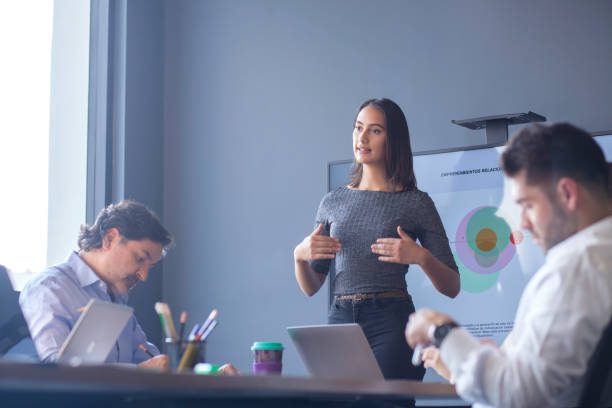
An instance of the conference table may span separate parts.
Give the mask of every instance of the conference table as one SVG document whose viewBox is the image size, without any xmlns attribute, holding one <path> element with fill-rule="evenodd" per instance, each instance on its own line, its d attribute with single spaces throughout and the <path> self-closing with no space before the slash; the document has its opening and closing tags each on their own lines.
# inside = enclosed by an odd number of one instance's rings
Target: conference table
<svg viewBox="0 0 612 408">
<path fill-rule="evenodd" d="M 431 400 L 456 401 L 458 397 L 453 385 L 440 383 L 425 383 L 403 380 L 370 380 L 249 375 L 234 376 L 164 373 L 114 365 L 72 367 L 53 364 L 41 364 L 0 362 L 0 406 L 75 407 L 205 407 L 382 407 L 407 406 L 411 398 L 417 398 L 421 401 Z"/>
</svg>

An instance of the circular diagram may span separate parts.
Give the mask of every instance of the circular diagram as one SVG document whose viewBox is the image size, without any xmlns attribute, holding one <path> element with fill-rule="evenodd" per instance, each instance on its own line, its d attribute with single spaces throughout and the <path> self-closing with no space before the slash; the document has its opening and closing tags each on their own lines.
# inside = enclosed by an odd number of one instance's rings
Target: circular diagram
<svg viewBox="0 0 612 408">
<path fill-rule="evenodd" d="M 512 259 L 516 252 L 516 245 L 522 241 L 522 236 L 518 231 L 513 232 L 507 222 L 501 217 L 497 215 L 498 208 L 491 206 L 482 206 L 472 210 L 462 219 L 457 230 L 455 244 L 456 250 L 455 259 L 459 268 L 461 280 L 461 288 L 469 292 L 476 293 L 485 291 L 496 283 L 500 272 Z"/>
</svg>

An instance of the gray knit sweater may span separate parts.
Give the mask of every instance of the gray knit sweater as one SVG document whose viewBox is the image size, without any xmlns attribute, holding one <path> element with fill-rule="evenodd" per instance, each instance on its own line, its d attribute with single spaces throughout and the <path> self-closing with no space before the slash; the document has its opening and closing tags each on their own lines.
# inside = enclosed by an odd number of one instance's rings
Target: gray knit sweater
<svg viewBox="0 0 612 408">
<path fill-rule="evenodd" d="M 408 265 L 378 261 L 378 255 L 372 253 L 370 246 L 379 238 L 399 238 L 397 231 L 398 224 L 410 236 L 431 252 L 433 256 L 454 270 L 458 270 L 454 260 L 442 222 L 432 200 L 427 193 L 419 191 L 389 192 L 352 190 L 346 187 L 341 187 L 324 196 L 320 204 L 316 217 L 316 224 L 324 224 L 323 234 L 338 238 L 342 246 L 342 251 L 336 254 L 334 291 L 336 295 L 360 293 L 372 293 L 406 289 L 405 275 L 408 270 Z M 328 274 L 331 262 L 326 260 L 311 261 L 312 268 L 319 273 Z"/>
</svg>

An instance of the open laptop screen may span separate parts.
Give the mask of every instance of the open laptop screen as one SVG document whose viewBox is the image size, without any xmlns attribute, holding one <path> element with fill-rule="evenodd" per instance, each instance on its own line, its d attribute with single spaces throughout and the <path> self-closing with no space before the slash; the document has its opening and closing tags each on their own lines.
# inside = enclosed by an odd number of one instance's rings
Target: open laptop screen
<svg viewBox="0 0 612 408">
<path fill-rule="evenodd" d="M 335 324 L 333 325 L 298 326 L 287 328 L 290 337 L 299 353 L 304 364 L 313 377 L 348 378 L 353 378 L 377 380 L 383 380 L 384 378 L 373 353 L 361 328 L 358 324 Z"/>
</svg>

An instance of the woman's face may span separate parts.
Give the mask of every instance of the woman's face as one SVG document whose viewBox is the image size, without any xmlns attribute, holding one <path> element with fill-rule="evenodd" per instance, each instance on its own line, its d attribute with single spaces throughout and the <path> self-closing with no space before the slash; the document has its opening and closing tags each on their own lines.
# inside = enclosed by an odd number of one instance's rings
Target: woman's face
<svg viewBox="0 0 612 408">
<path fill-rule="evenodd" d="M 382 165 L 385 163 L 387 134 L 385 117 L 383 112 L 372 106 L 366 106 L 358 114 L 354 124 L 353 137 L 353 145 L 356 162 L 366 165 Z"/>
</svg>

